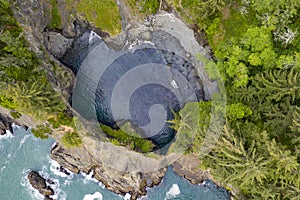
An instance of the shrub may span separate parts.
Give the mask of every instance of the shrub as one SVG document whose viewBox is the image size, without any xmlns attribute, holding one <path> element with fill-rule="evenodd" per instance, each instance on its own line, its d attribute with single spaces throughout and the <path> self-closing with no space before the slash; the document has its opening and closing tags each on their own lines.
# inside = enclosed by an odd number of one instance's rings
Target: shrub
<svg viewBox="0 0 300 200">
<path fill-rule="evenodd" d="M 72 132 L 64 134 L 62 138 L 61 137 L 62 144 L 66 147 L 77 147 L 81 145 L 82 143 L 82 141 L 79 135 L 77 135 L 79 134 L 75 132 Z"/>
</svg>

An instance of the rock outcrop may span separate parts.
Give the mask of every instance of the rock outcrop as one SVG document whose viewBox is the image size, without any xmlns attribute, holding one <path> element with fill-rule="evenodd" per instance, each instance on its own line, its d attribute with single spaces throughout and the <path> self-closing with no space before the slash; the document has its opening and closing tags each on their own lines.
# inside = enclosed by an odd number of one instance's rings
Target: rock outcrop
<svg viewBox="0 0 300 200">
<path fill-rule="evenodd" d="M 74 173 L 84 172 L 85 173 L 90 173 L 92 170 L 95 178 L 103 183 L 106 187 L 108 189 L 116 193 L 124 195 L 129 192 L 132 196 L 132 199 L 136 199 L 146 194 L 146 187 L 151 187 L 155 185 L 159 184 L 165 173 L 166 168 L 161 168 L 163 169 L 153 171 L 149 168 L 150 172 L 144 172 L 140 170 L 124 170 L 122 171 L 115 168 L 114 165 L 108 165 L 107 162 L 119 162 L 119 169 L 132 168 L 136 167 L 133 162 L 124 162 L 118 159 L 113 159 L 121 154 L 116 151 L 111 151 L 111 154 L 103 157 L 96 155 L 103 154 L 107 154 L 106 150 L 101 150 L 93 145 L 89 147 L 89 151 L 86 147 L 83 147 L 68 149 L 60 145 L 56 145 L 51 152 L 51 158 L 57 161 L 61 165 Z M 97 141 L 101 144 L 107 147 L 107 149 L 114 148 L 112 144 L 108 143 L 104 143 Z M 115 147 L 117 148 L 121 148 L 124 154 L 129 153 L 127 154 L 134 153 L 122 147 Z M 148 159 L 141 156 L 139 161 L 147 163 Z M 132 159 L 135 160 L 134 156 L 133 154 Z M 90 153 L 91 150 L 95 152 Z M 148 166 L 151 167 L 151 164 Z"/>
<path fill-rule="evenodd" d="M 27 178 L 32 187 L 37 190 L 44 196 L 45 196 L 45 199 L 50 200 L 52 200 L 53 199 L 49 197 L 54 194 L 54 192 L 48 185 L 47 187 L 46 180 L 38 173 L 34 171 L 32 171 L 28 174 Z"/>
<path fill-rule="evenodd" d="M 21 119 L 13 119 L 8 110 L 4 108 L 0 107 L 0 135 L 5 135 L 7 130 L 8 130 L 12 133 L 13 133 L 13 129 L 12 124 L 19 125 L 17 126 L 22 126 L 23 128 L 27 130 L 29 124 L 26 123 L 26 121 L 25 119 L 23 124 L 22 122 L 22 119 L 23 119 L 27 117 L 25 116 L 20 117 L 23 118 Z M 30 124 L 31 126 L 31 123 Z"/>
<path fill-rule="evenodd" d="M 12 123 L 15 123 L 15 121 L 11 118 L 8 116 L 1 113 L 0 114 L 0 135 L 2 135 L 6 134 L 6 130 L 10 130 L 8 131 L 13 132 L 12 127 Z"/>
<path fill-rule="evenodd" d="M 189 155 L 184 155 L 182 156 L 172 164 L 173 171 L 177 173 L 179 175 L 190 181 L 193 184 L 199 184 L 203 182 L 205 180 L 211 179 L 212 178 L 209 173 L 208 171 L 204 171 L 198 168 L 201 162 L 197 156 L 191 154 Z"/>
<path fill-rule="evenodd" d="M 152 187 L 160 183 L 166 171 L 166 167 L 157 170 L 151 168 L 156 166 L 152 164 L 158 161 L 155 159 L 149 158 L 139 154 L 139 156 L 123 147 L 116 147 L 109 143 L 98 141 L 100 145 L 105 146 L 105 149 L 100 150 L 97 146 L 91 145 L 89 148 L 83 147 L 68 149 L 58 144 L 51 150 L 51 158 L 57 161 L 61 165 L 74 173 L 84 172 L 89 174 L 92 170 L 94 178 L 102 182 L 106 187 L 108 189 L 119 194 L 129 193 L 132 195 L 131 199 L 136 199 L 146 194 L 146 187 Z M 183 155 L 171 165 L 176 173 L 185 178 L 194 184 L 199 184 L 208 179 L 211 179 L 209 172 L 200 170 L 198 167 L 200 163 L 199 159 L 193 155 Z M 123 157 L 127 154 L 132 154 L 130 161 L 124 162 L 120 159 L 118 159 L 119 156 Z M 140 170 L 136 169 L 143 164 L 140 163 L 145 163 L 149 168 Z M 113 162 L 119 162 L 119 165 L 117 170 Z M 140 162 L 133 162 L 137 157 Z M 117 149 L 121 149 L 123 153 L 119 153 Z M 130 170 L 125 168 L 137 168 L 134 170 Z M 105 150 L 111 151 L 110 156 Z M 112 162 L 111 167 L 107 162 Z M 116 148 L 113 152 L 112 148 Z M 125 170 L 118 170 L 122 168 Z"/>
</svg>

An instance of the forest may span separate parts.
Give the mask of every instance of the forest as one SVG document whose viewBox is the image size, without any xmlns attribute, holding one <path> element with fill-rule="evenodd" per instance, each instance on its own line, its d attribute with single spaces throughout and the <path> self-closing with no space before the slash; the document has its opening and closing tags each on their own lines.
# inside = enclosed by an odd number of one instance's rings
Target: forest
<svg viewBox="0 0 300 200">
<path fill-rule="evenodd" d="M 176 7 L 178 11 L 188 23 L 197 25 L 200 31 L 204 32 L 213 53 L 213 61 L 205 61 L 208 74 L 211 78 L 215 78 L 224 83 L 227 98 L 226 115 L 226 122 L 223 127 L 222 134 L 213 148 L 207 155 L 200 155 L 199 148 L 203 142 L 204 137 L 209 128 L 210 117 L 200 117 L 198 130 L 189 152 L 198 155 L 202 162 L 201 168 L 209 169 L 214 179 L 220 181 L 224 187 L 232 191 L 237 199 L 300 199 L 300 50 L 300 37 L 298 31 L 300 24 L 300 0 L 242 0 L 238 1 L 222 0 L 193 0 L 179 1 L 175 0 L 168 2 Z M 200 111 L 200 116 L 210 116 L 212 107 L 210 102 L 203 102 L 199 103 Z M 210 67 L 214 65 L 221 77 L 219 80 L 216 72 Z"/>
</svg>

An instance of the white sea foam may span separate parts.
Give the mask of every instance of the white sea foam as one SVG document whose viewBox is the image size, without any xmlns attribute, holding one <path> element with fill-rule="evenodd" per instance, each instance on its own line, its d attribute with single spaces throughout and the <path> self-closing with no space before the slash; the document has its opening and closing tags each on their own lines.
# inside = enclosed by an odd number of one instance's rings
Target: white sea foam
<svg viewBox="0 0 300 200">
<path fill-rule="evenodd" d="M 89 183 L 86 181 L 92 181 L 98 183 L 100 187 L 104 189 L 105 187 L 105 185 L 100 181 L 94 178 L 93 179 L 94 172 L 92 169 L 91 172 L 89 174 L 83 173 L 85 172 L 80 172 L 80 174 L 84 177 L 83 182 L 85 184 Z"/>
<path fill-rule="evenodd" d="M 38 173 L 47 180 L 48 179 L 49 179 L 54 183 L 52 184 L 51 184 L 46 181 L 47 186 L 51 187 L 53 189 L 54 193 L 54 194 L 50 196 L 52 199 L 57 200 L 66 200 L 66 196 L 67 196 L 65 192 L 61 189 L 59 179 L 56 179 L 52 177 L 51 178 L 48 172 L 49 171 L 47 166 L 45 164 L 42 168 L 42 169 L 43 170 Z M 51 171 L 51 167 L 50 165 L 50 169 Z M 50 158 L 49 159 L 50 161 Z"/>
<path fill-rule="evenodd" d="M 69 180 L 65 180 L 63 184 L 65 185 L 69 185 L 73 182 Z"/>
<path fill-rule="evenodd" d="M 180 190 L 178 185 L 177 184 L 173 184 L 172 186 L 166 194 L 166 199 L 169 199 L 175 197 L 180 194 Z"/>
<path fill-rule="evenodd" d="M 12 138 L 15 136 L 8 130 L 6 130 L 6 134 L 4 135 L 0 135 L 0 140 L 5 139 Z"/>
<path fill-rule="evenodd" d="M 51 147 L 52 150 L 57 144 L 57 142 L 54 142 Z"/>
<path fill-rule="evenodd" d="M 93 41 L 95 38 L 102 39 L 98 34 L 92 31 L 91 30 L 89 37 L 89 43 L 93 42 Z"/>
<path fill-rule="evenodd" d="M 3 171 L 6 167 L 7 166 L 5 166 L 3 166 L 0 171 L 1 175 Z"/>
<path fill-rule="evenodd" d="M 54 193 L 54 194 L 50 196 L 52 199 L 57 200 L 66 200 L 66 193 L 60 189 L 60 184 L 58 179 L 51 178 L 48 172 L 49 171 L 46 165 L 45 164 L 42 168 L 42 170 L 38 172 L 46 181 L 46 185 L 53 189 Z M 39 193 L 38 190 L 34 189 L 29 182 L 29 181 L 27 178 L 27 176 L 31 170 L 29 169 L 24 169 L 22 172 L 23 176 L 21 181 L 20 183 L 22 186 L 27 188 L 33 200 L 39 200 L 44 199 L 44 196 Z M 46 180 L 50 179 L 53 183 L 51 184 Z"/>
<path fill-rule="evenodd" d="M 147 196 L 145 196 L 147 195 L 143 196 L 137 199 L 138 200 L 147 200 Z"/>
<path fill-rule="evenodd" d="M 54 174 L 58 176 L 70 179 L 72 179 L 74 175 L 75 174 L 70 171 L 66 169 L 65 170 L 69 173 L 71 174 L 69 175 L 68 175 L 64 173 L 59 170 L 60 166 L 57 162 L 51 159 L 49 159 L 50 165 L 51 163 L 50 167 L 50 171 Z"/>
<path fill-rule="evenodd" d="M 83 200 L 103 200 L 103 197 L 101 193 L 100 192 L 96 192 L 93 194 L 88 194 L 84 196 Z"/>
<path fill-rule="evenodd" d="M 124 200 L 130 200 L 131 196 L 129 193 L 126 193 L 124 197 Z"/>
<path fill-rule="evenodd" d="M 142 44 L 146 44 L 154 46 L 156 45 L 152 42 L 150 41 L 139 40 L 137 39 L 135 40 L 129 45 L 128 49 L 129 53 L 134 53 L 138 48 L 139 50 L 139 48 Z"/>
<path fill-rule="evenodd" d="M 25 135 L 21 140 L 19 144 L 18 150 L 19 149 L 20 149 L 25 142 L 26 142 L 27 138 L 31 136 L 32 135 Z"/>
<path fill-rule="evenodd" d="M 42 168 L 42 169 L 39 173 L 45 180 L 49 179 L 54 182 L 52 183 L 54 184 L 51 184 L 46 181 L 46 185 L 53 189 L 54 193 L 54 195 L 51 195 L 51 198 L 56 199 L 58 199 L 58 195 L 63 191 L 60 188 L 60 184 L 58 179 L 51 178 L 48 172 L 48 168 L 45 164 Z M 61 199 L 60 197 L 59 199 Z"/>
</svg>

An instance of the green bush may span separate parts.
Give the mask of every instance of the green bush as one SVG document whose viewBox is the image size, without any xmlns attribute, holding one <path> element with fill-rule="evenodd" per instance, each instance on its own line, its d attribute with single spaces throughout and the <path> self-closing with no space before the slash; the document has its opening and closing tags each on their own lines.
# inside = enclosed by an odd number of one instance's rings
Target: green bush
<svg viewBox="0 0 300 200">
<path fill-rule="evenodd" d="M 65 147 L 77 147 L 81 145 L 82 143 L 82 141 L 79 135 L 75 132 L 70 132 L 72 133 L 65 133 L 61 139 L 62 143 Z"/>
<path fill-rule="evenodd" d="M 113 144 L 120 146 L 128 146 L 133 150 L 139 151 L 144 153 L 149 152 L 154 148 L 154 144 L 149 140 L 139 137 L 138 136 L 136 133 L 129 134 L 120 129 L 118 130 L 113 129 L 109 126 L 108 126 L 101 124 L 101 128 L 104 133 L 111 137 L 111 139 L 110 139 Z M 135 135 L 137 136 L 132 136 Z"/>
<path fill-rule="evenodd" d="M 16 119 L 20 118 L 22 115 L 21 113 L 15 111 L 11 111 L 10 113 L 13 118 Z"/>
<path fill-rule="evenodd" d="M 83 0 L 79 1 L 67 0 L 67 5 L 69 9 L 70 10 L 71 10 L 75 9 L 77 13 L 86 18 L 89 22 L 94 24 L 97 27 L 113 35 L 116 35 L 120 33 L 122 29 L 121 22 L 121 17 L 119 11 L 118 6 L 115 0 Z"/>
<path fill-rule="evenodd" d="M 36 137 L 42 139 L 48 139 L 49 135 L 49 133 L 50 135 L 52 131 L 51 128 L 47 125 L 38 125 L 37 128 L 31 130 L 32 134 Z"/>
<path fill-rule="evenodd" d="M 53 128 L 59 128 L 60 125 L 63 125 L 75 128 L 74 126 L 73 117 L 70 117 L 66 115 L 63 111 L 59 112 L 55 117 L 56 118 L 52 117 L 47 120 L 50 124 L 51 124 Z"/>
<path fill-rule="evenodd" d="M 58 7 L 57 2 L 56 0 L 52 0 L 51 3 L 52 7 L 51 14 L 51 22 L 49 28 L 54 29 L 62 29 L 62 22 Z"/>
<path fill-rule="evenodd" d="M 16 108 L 17 107 L 15 103 L 14 103 L 12 98 L 8 98 L 4 96 L 0 96 L 0 105 L 4 107 L 5 108 L 11 109 L 12 110 Z"/>
</svg>

